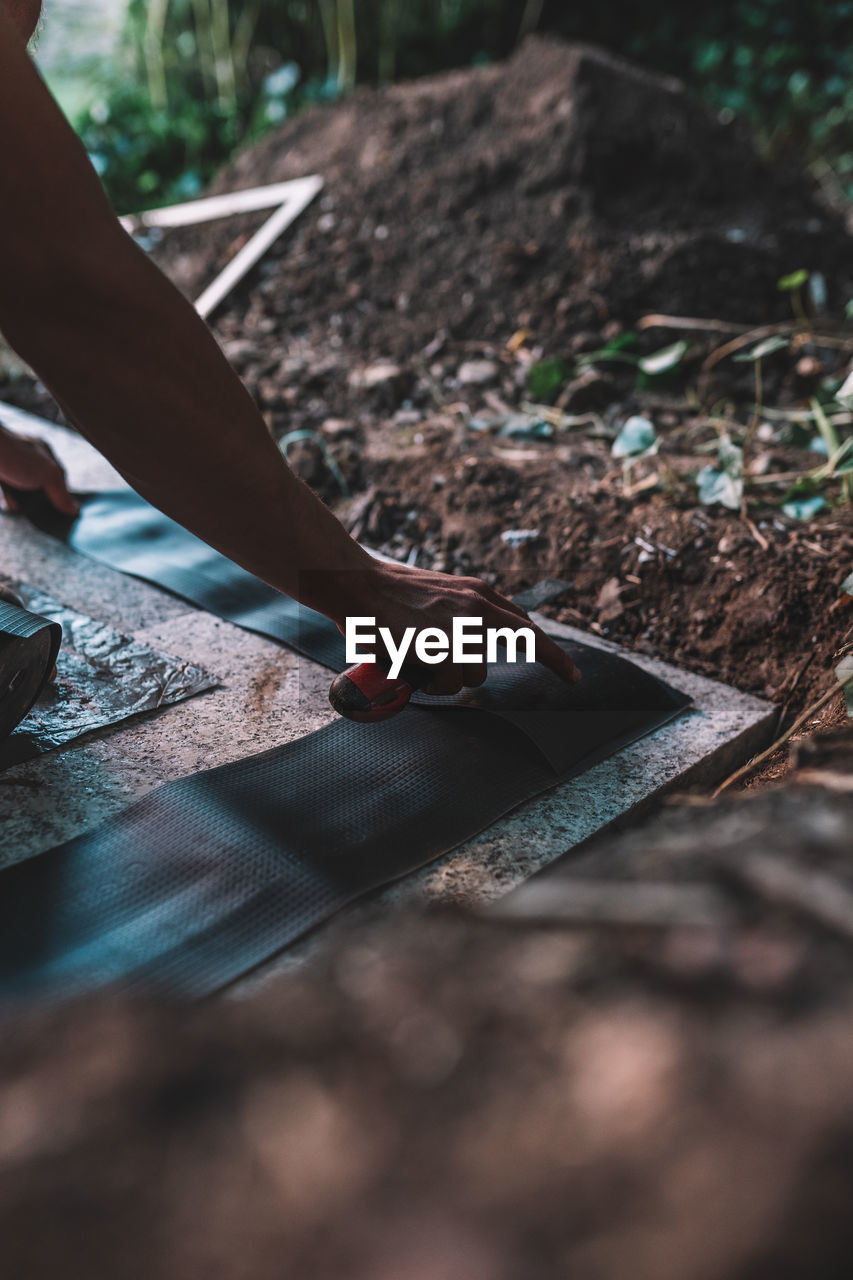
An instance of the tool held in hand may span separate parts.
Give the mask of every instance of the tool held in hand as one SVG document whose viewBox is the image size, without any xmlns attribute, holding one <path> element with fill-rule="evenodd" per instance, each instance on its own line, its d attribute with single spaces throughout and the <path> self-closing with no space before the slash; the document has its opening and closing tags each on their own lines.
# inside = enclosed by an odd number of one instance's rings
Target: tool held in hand
<svg viewBox="0 0 853 1280">
<path fill-rule="evenodd" d="M 349 667 L 337 675 L 330 686 L 329 701 L 337 712 L 348 719 L 364 723 L 374 723 L 394 717 L 407 705 L 415 691 L 429 682 L 432 672 L 425 668 L 406 667 L 397 679 L 392 679 L 378 662 L 366 662 Z"/>
<path fill-rule="evenodd" d="M 30 710 L 53 672 L 62 636 L 61 626 L 27 611 L 12 601 L 15 597 L 0 587 L 0 742 L 9 736 Z"/>
<path fill-rule="evenodd" d="M 374 723 L 392 718 L 405 708 L 414 693 L 428 683 L 432 677 L 432 669 L 413 665 L 405 667 L 398 678 L 392 679 L 378 662 L 365 662 L 349 667 L 337 675 L 330 686 L 329 700 L 334 710 L 346 718 L 363 723 Z M 559 596 L 569 589 L 570 583 L 557 579 L 546 579 L 512 597 L 514 603 L 528 612 Z"/>
</svg>

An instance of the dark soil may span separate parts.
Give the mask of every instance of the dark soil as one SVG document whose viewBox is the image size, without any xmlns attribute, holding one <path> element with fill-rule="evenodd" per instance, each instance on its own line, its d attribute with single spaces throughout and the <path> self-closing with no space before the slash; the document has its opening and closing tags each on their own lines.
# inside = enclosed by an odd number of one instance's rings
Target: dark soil
<svg viewBox="0 0 853 1280">
<path fill-rule="evenodd" d="M 837 217 L 814 204 L 800 176 L 767 170 L 737 127 L 722 125 L 686 96 L 681 86 L 594 49 L 532 38 L 509 63 L 473 71 L 454 72 L 377 92 L 363 90 L 341 106 L 315 110 L 284 125 L 226 169 L 211 189 L 224 190 L 321 172 L 326 193 L 306 216 L 220 321 L 221 333 L 253 336 L 253 320 L 273 320 L 279 335 L 306 336 L 317 351 L 338 351 L 343 366 L 382 357 L 410 360 L 442 330 L 454 339 L 503 341 L 524 325 L 551 349 L 610 318 L 629 323 L 645 310 L 756 322 L 790 315 L 788 301 L 775 287 L 780 273 L 800 266 L 822 271 L 842 305 L 853 277 L 853 248 Z M 174 279 L 194 294 L 234 252 L 234 222 L 172 234 L 157 256 Z"/>
<path fill-rule="evenodd" d="M 838 585 L 853 563 L 853 527 L 846 512 L 805 527 L 758 505 L 754 513 L 766 551 L 742 521 L 720 509 L 696 509 L 694 489 L 627 499 L 607 442 L 575 429 L 558 444 L 503 439 L 468 429 L 469 416 L 515 408 L 525 396 L 526 366 L 538 354 L 574 357 L 630 326 L 646 311 L 757 323 L 790 318 L 790 299 L 776 288 L 778 277 L 796 265 L 822 272 L 832 304 L 846 300 L 853 273 L 853 243 L 837 216 L 817 205 L 801 175 L 767 170 L 738 128 L 718 123 L 673 83 L 594 50 L 534 38 L 505 66 L 455 73 L 379 92 L 363 91 L 341 106 L 299 116 L 238 159 L 214 185 L 218 191 L 321 171 L 326 191 L 219 316 L 216 331 L 276 430 L 317 429 L 358 495 L 340 513 L 361 537 L 419 564 L 479 573 L 508 591 L 550 573 L 573 581 L 557 616 L 800 709 L 827 687 L 837 650 L 850 630 L 850 611 L 838 606 Z M 636 398 L 633 371 L 617 364 L 582 380 L 567 400 L 570 411 L 603 410 L 611 424 L 645 408 L 665 437 L 668 464 L 682 475 L 708 461 L 695 447 L 714 439 L 678 397 Z M 233 223 L 171 234 L 157 254 L 164 267 L 192 294 L 210 279 L 238 246 Z M 783 360 L 767 360 L 768 393 L 794 406 L 815 387 L 792 374 Z M 331 501 L 339 492 L 317 449 L 297 444 L 290 460 Z M 705 390 L 710 401 L 748 395 L 752 383 L 729 362 Z M 814 455 L 777 448 L 773 470 L 813 466 Z M 516 551 L 500 539 L 501 532 L 538 529 L 538 537 Z M 721 337 L 705 338 L 690 355 L 690 375 Z M 655 329 L 640 340 L 649 351 L 676 337 Z M 505 344 L 523 327 L 531 337 L 515 354 Z M 824 367 L 838 366 L 838 353 L 822 351 Z M 485 381 L 467 385 L 472 361 Z"/>
<path fill-rule="evenodd" d="M 780 514 L 785 488 L 753 486 L 748 524 L 720 507 L 699 507 L 692 475 L 712 458 L 716 432 L 707 411 L 730 416 L 734 435 L 752 414 L 752 367 L 727 360 L 703 373 L 703 359 L 731 335 L 694 331 L 679 381 L 637 391 L 634 369 L 619 362 L 572 374 L 558 401 L 573 423 L 547 439 L 508 437 L 528 391 L 529 366 L 554 355 L 571 370 L 581 354 L 631 330 L 647 311 L 756 324 L 791 319 L 791 298 L 777 289 L 778 277 L 800 266 L 820 274 L 826 289 L 824 330 L 853 292 L 853 243 L 838 215 L 819 205 L 802 174 L 766 169 L 737 125 L 722 124 L 692 101 L 681 86 L 593 49 L 531 38 L 507 65 L 452 73 L 380 91 L 361 90 L 343 104 L 300 114 L 239 157 L 213 185 L 221 191 L 321 172 L 326 189 L 216 316 L 213 328 L 277 434 L 307 428 L 317 439 L 288 446 L 291 463 L 366 541 L 425 566 L 477 572 L 508 591 L 550 573 L 573 583 L 556 615 L 802 711 L 827 685 L 852 621 L 837 587 L 853 566 L 853 523 L 845 506 L 804 524 Z M 160 264 L 192 296 L 208 283 L 261 220 L 258 215 L 170 233 L 155 252 Z M 844 370 L 851 351 L 814 340 L 764 360 L 765 403 L 795 410 Z M 664 489 L 628 492 L 609 444 L 627 416 L 641 410 L 653 419 L 662 443 Z M 775 421 L 753 448 L 753 471 L 791 473 L 812 468 L 817 458 Z M 650 352 L 686 334 L 658 326 L 639 332 L 637 351 Z M 21 379 L 4 393 L 26 407 L 45 408 L 39 391 Z M 334 459 L 354 497 L 344 501 L 327 457 Z M 535 535 L 515 550 L 501 535 L 519 529 Z M 644 463 L 629 478 L 635 482 L 653 469 Z"/>
</svg>

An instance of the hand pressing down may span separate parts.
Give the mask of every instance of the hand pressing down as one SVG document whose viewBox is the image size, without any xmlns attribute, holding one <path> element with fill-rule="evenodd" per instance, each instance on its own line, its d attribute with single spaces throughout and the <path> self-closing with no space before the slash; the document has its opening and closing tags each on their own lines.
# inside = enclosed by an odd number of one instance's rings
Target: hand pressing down
<svg viewBox="0 0 853 1280">
<path fill-rule="evenodd" d="M 34 491 L 43 491 L 54 507 L 61 513 L 73 516 L 78 514 L 79 507 L 67 487 L 64 471 L 48 445 L 39 439 L 13 434 L 0 425 L 0 494 L 3 500 L 2 507 L 8 512 L 18 511 L 13 490 Z"/>
<path fill-rule="evenodd" d="M 398 645 L 408 628 L 415 628 L 415 635 L 428 628 L 437 628 L 449 636 L 453 633 L 453 618 L 481 619 L 483 629 L 530 627 L 535 637 L 536 660 L 567 683 L 577 683 L 582 675 L 565 651 L 530 620 L 525 611 L 478 579 L 471 577 L 459 577 L 397 565 L 376 563 L 368 569 L 347 574 L 340 593 L 347 612 L 335 611 L 334 620 L 343 632 L 347 616 L 375 616 L 376 628 L 386 627 Z M 436 695 L 453 695 L 464 687 L 475 688 L 483 684 L 487 675 L 486 662 L 455 664 L 448 659 L 433 668 L 435 674 L 422 691 Z"/>
</svg>

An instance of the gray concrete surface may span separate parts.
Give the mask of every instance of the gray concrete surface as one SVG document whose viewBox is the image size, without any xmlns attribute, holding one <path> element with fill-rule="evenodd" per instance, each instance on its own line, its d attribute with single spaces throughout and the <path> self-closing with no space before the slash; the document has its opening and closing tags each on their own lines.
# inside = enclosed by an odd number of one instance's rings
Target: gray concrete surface
<svg viewBox="0 0 853 1280">
<path fill-rule="evenodd" d="M 149 586 L 79 557 L 12 516 L 0 518 L 0 571 L 42 586 L 67 603 L 145 640 L 156 647 L 205 667 L 223 681 L 223 687 L 136 723 L 109 730 L 0 775 L 0 845 L 7 860 L 33 855 L 94 825 L 162 782 L 252 754 L 310 732 L 333 718 L 325 696 L 330 673 L 276 645 L 198 611 Z M 768 741 L 775 719 L 775 707 L 731 688 L 633 653 L 631 659 L 693 696 L 695 710 L 579 777 L 526 804 L 460 848 L 380 895 L 388 905 L 411 898 L 469 903 L 497 898 L 573 847 L 609 825 L 632 819 L 667 791 L 720 779 Z M 0 422 L 47 438 L 66 466 L 73 487 L 115 487 L 121 480 L 78 436 L 0 405 Z M 558 633 L 616 652 L 619 647 L 569 628 L 553 628 Z"/>
</svg>

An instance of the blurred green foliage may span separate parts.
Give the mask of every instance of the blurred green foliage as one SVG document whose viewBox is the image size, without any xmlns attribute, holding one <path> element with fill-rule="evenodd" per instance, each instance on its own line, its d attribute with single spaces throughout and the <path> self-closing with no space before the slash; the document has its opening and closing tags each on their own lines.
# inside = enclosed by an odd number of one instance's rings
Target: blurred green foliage
<svg viewBox="0 0 853 1280">
<path fill-rule="evenodd" d="M 562 0 L 132 0 L 125 39 L 134 54 L 105 94 L 75 122 L 119 212 L 192 196 L 236 147 L 274 125 L 307 102 L 334 98 L 359 82 L 380 83 L 507 56 L 526 31 L 536 29 L 599 44 L 651 67 L 680 76 L 714 109 L 745 120 L 768 155 L 810 161 L 823 183 L 839 198 L 853 198 L 853 0 L 718 0 L 711 6 L 684 5 L 677 0 L 611 0 L 599 6 L 571 5 Z"/>
</svg>

